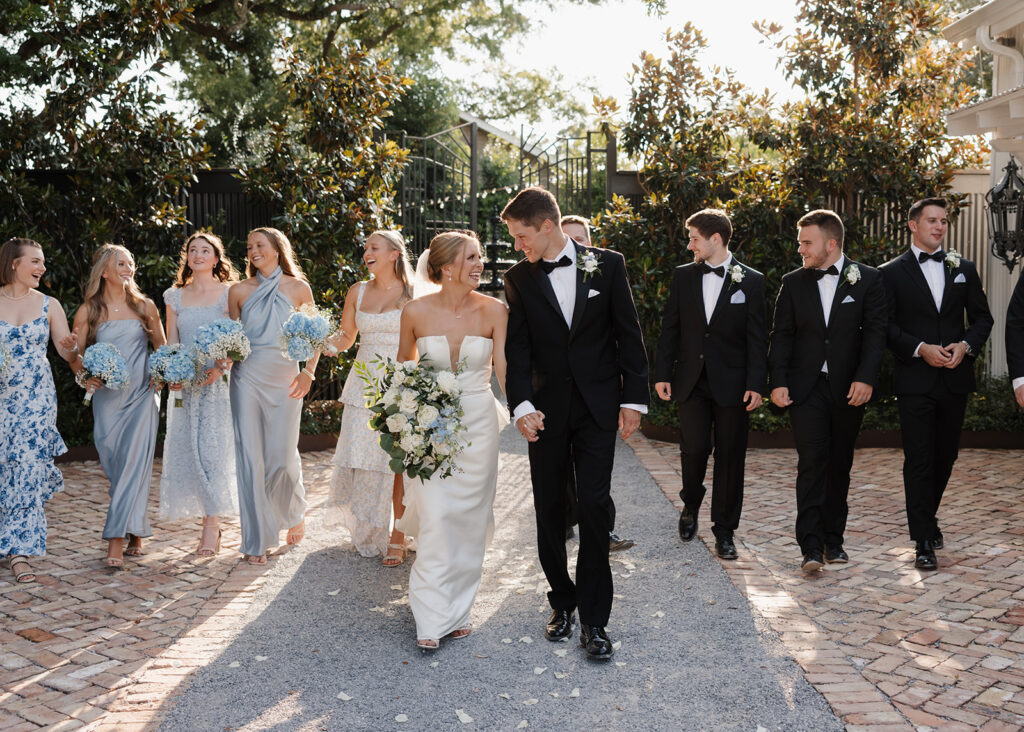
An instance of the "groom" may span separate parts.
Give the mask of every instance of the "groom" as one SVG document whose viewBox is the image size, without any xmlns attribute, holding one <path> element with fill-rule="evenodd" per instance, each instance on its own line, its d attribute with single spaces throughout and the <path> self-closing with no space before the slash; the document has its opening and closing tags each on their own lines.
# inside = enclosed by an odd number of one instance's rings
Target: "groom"
<svg viewBox="0 0 1024 732">
<path fill-rule="evenodd" d="M 613 588 L 608 552 L 615 509 L 609 493 L 617 428 L 625 439 L 637 429 L 649 399 L 646 350 L 621 253 L 581 246 L 561 232 L 559 207 L 552 193 L 536 186 L 522 190 L 500 214 L 524 259 L 505 274 L 505 291 L 509 309 L 507 342 L 507 394 L 517 428 L 528 441 L 540 560 L 551 589 L 547 596 L 553 609 L 545 634 L 550 641 L 565 641 L 573 634 L 574 610 L 579 609 L 581 627 L 580 642 L 591 659 L 605 660 L 613 654 L 612 642 L 605 631 L 610 614 Z M 570 460 L 576 473 L 580 541 L 575 585 L 568 574 L 565 538 L 565 487 Z"/>
</svg>

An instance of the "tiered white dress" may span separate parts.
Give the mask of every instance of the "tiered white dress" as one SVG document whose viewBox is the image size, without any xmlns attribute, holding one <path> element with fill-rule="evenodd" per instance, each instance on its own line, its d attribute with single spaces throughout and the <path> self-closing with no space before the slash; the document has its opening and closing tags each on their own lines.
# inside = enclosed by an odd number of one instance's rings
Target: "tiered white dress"
<svg viewBox="0 0 1024 732">
<path fill-rule="evenodd" d="M 449 478 L 434 477 L 426 481 L 407 480 L 405 486 L 405 512 L 396 527 L 417 537 L 418 550 L 409 578 L 409 598 L 417 629 L 417 639 L 439 639 L 470 624 L 470 613 L 481 578 L 484 554 L 493 529 L 493 505 L 497 482 L 499 432 L 508 422 L 508 411 L 494 399 L 490 386 L 493 342 L 487 337 L 465 336 L 456 362 L 463 364 L 458 376 L 466 431 L 460 437 L 470 443 L 455 460 L 456 470 Z M 449 365 L 450 351 L 446 335 L 419 337 L 417 345 L 421 361 L 428 359 L 434 364 Z"/>
<path fill-rule="evenodd" d="M 394 473 L 388 468 L 389 456 L 379 445 L 379 434 L 368 427 L 371 412 L 366 408 L 364 394 L 365 382 L 353 370 L 346 381 L 340 400 L 344 406 L 337 448 L 334 455 L 331 488 L 325 519 L 326 525 L 340 525 L 349 531 L 353 545 L 360 554 L 367 557 L 382 556 L 386 551 L 391 520 Z M 367 284 L 363 282 L 357 295 L 356 322 L 359 333 L 359 345 L 355 358 L 373 370 L 372 362 L 376 359 L 397 358 L 401 311 L 397 309 L 377 314 L 364 312 L 360 309 Z"/>
</svg>

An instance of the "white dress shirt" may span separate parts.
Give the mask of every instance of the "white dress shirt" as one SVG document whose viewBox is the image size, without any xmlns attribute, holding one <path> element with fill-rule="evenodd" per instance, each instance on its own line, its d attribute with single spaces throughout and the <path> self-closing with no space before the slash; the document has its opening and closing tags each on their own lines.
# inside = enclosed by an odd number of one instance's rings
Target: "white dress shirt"
<svg viewBox="0 0 1024 732">
<path fill-rule="evenodd" d="M 838 286 L 839 280 L 846 263 L 844 254 L 839 259 L 835 264 L 837 271 L 836 275 L 826 274 L 817 281 L 817 285 L 825 322 L 826 326 L 828 325 L 830 318 L 832 303 Z M 821 370 L 824 373 L 828 373 L 827 359 L 822 365 Z"/>
<path fill-rule="evenodd" d="M 921 269 L 931 293 L 937 311 L 941 308 L 941 304 L 944 293 L 945 275 L 943 271 L 944 263 L 933 260 L 920 261 L 919 257 L 921 253 L 928 253 L 912 244 L 911 252 Z M 920 357 L 919 349 L 925 342 L 921 341 L 913 353 L 913 357 Z"/>
<path fill-rule="evenodd" d="M 564 248 L 551 260 L 544 260 L 551 262 L 557 261 L 563 256 L 569 257 L 573 265 L 555 268 L 547 275 L 566 323 L 570 328 L 574 312 L 576 293 L 576 252 L 573 240 L 566 236 L 566 242 Z M 517 405 L 513 412 L 513 423 L 525 415 L 537 411 L 531 401 L 527 400 Z M 638 404 L 621 404 L 620 407 L 630 408 L 643 414 L 647 414 L 647 406 Z"/>
<path fill-rule="evenodd" d="M 730 253 L 722 264 L 724 276 L 720 277 L 710 272 L 704 273 L 702 279 L 702 290 L 706 319 L 709 324 L 713 314 L 725 281 L 729 276 L 728 270 L 733 260 L 732 256 Z"/>
</svg>

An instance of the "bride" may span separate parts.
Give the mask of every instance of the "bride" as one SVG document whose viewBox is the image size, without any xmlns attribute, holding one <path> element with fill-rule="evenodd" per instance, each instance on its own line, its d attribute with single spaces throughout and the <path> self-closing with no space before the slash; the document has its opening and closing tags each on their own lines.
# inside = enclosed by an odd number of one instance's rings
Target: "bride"
<svg viewBox="0 0 1024 732">
<path fill-rule="evenodd" d="M 500 301 L 476 292 L 483 267 L 480 243 L 472 232 L 443 232 L 432 239 L 427 253 L 421 254 L 417 280 L 423 280 L 422 271 L 440 289 L 410 301 L 402 311 L 398 361 L 425 359 L 438 368 L 457 368 L 468 445 L 456 460 L 456 469 L 449 478 L 435 477 L 425 481 L 413 480 L 406 482 L 405 512 L 397 527 L 406 534 L 417 536 L 418 548 L 409 581 L 409 598 L 417 629 L 417 646 L 430 651 L 437 648 L 442 637 L 462 638 L 471 634 L 470 612 L 480 582 L 485 549 L 493 527 L 492 507 L 496 491 L 499 431 L 508 421 L 507 411 L 493 397 L 490 386 L 492 366 L 504 390 L 507 307 Z"/>
</svg>

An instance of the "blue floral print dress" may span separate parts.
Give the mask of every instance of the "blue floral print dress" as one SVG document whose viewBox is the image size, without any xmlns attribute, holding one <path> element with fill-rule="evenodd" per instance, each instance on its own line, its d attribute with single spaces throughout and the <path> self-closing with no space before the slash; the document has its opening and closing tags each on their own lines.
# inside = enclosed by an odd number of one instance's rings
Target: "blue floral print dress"
<svg viewBox="0 0 1024 732">
<path fill-rule="evenodd" d="M 62 475 L 52 459 L 68 451 L 56 427 L 57 407 L 55 387 L 51 370 L 46 354 L 50 333 L 48 310 L 50 298 L 44 296 L 41 316 L 30 322 L 15 326 L 0 320 L 0 343 L 11 351 L 11 362 L 0 378 L 0 556 L 13 555 L 43 556 L 46 548 L 47 524 L 44 507 L 46 501 L 63 488 Z"/>
</svg>

